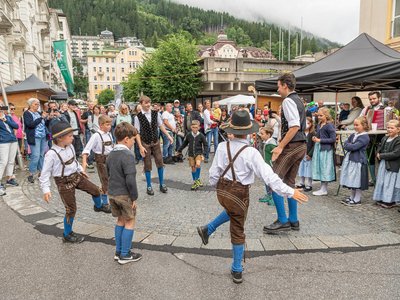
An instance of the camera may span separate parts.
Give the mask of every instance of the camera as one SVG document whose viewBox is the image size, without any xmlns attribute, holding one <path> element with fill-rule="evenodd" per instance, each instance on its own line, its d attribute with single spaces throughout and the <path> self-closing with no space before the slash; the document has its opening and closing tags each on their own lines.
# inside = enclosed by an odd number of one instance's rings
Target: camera
<svg viewBox="0 0 400 300">
<path fill-rule="evenodd" d="M 8 111 L 9 107 L 7 106 L 0 106 L 0 110 L 4 111 Z"/>
</svg>

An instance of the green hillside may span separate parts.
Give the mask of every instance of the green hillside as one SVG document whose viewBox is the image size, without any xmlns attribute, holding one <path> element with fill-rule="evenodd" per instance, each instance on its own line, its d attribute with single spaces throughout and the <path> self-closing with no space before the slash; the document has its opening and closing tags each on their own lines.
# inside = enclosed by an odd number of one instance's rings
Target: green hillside
<svg viewBox="0 0 400 300">
<path fill-rule="evenodd" d="M 279 26 L 272 24 L 246 21 L 234 17 L 229 14 L 192 7 L 163 0 L 49 0 L 49 6 L 53 8 L 61 8 L 67 15 L 72 35 L 96 35 L 106 28 L 114 33 L 116 38 L 124 36 L 136 36 L 142 40 L 146 46 L 156 47 L 159 40 L 168 34 L 180 31 L 187 31 L 195 39 L 198 44 L 211 44 L 216 41 L 216 37 L 221 28 L 221 22 L 223 18 L 223 26 L 229 38 L 235 40 L 239 45 L 260 47 L 269 50 L 270 44 L 270 32 L 272 39 L 272 52 L 278 58 L 279 40 Z M 302 43 L 302 53 L 312 53 L 339 46 L 340 45 L 307 33 L 304 37 Z M 291 57 L 295 56 L 299 43 L 300 33 L 291 29 Z M 284 30 L 284 59 L 287 59 L 288 30 Z"/>
</svg>

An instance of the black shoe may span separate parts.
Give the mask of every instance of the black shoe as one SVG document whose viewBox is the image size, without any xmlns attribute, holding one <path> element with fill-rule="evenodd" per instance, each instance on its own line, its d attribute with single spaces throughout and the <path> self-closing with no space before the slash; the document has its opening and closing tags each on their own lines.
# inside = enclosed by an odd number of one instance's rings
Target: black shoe
<svg viewBox="0 0 400 300">
<path fill-rule="evenodd" d="M 312 187 L 304 187 L 303 190 L 304 192 L 308 192 L 312 191 Z"/>
<path fill-rule="evenodd" d="M 197 226 L 197 231 L 202 240 L 203 244 L 206 245 L 208 244 L 209 237 L 208 232 L 208 226 L 199 226 L 198 228 Z"/>
<path fill-rule="evenodd" d="M 232 278 L 234 283 L 239 284 L 243 282 L 242 272 L 237 272 L 231 271 Z"/>
<path fill-rule="evenodd" d="M 342 204 L 346 204 L 351 201 L 353 200 L 349 197 L 346 198 L 342 200 L 341 201 Z"/>
<path fill-rule="evenodd" d="M 294 186 L 299 189 L 304 188 L 305 188 L 305 185 L 303 184 L 298 184 Z"/>
<path fill-rule="evenodd" d="M 111 208 L 109 204 L 104 204 L 99 208 L 98 209 L 95 205 L 94 207 L 94 211 L 97 212 L 103 212 L 109 214 L 107 213 L 111 213 Z"/>
<path fill-rule="evenodd" d="M 173 161 L 172 157 L 169 157 L 165 158 L 163 162 L 165 163 L 163 164 L 168 164 L 175 165 L 174 161 Z"/>
<path fill-rule="evenodd" d="M 84 241 L 84 237 L 76 235 L 74 232 L 72 232 L 66 236 L 63 236 L 63 242 L 72 243 L 80 243 Z"/>
<path fill-rule="evenodd" d="M 122 265 L 132 262 L 135 262 L 139 261 L 142 257 L 142 255 L 138 253 L 134 253 L 130 251 L 129 251 L 127 256 L 122 256 L 121 254 L 118 260 L 118 263 Z"/>
<path fill-rule="evenodd" d="M 154 189 L 153 191 L 152 187 L 148 187 L 146 193 L 147 191 L 147 194 L 152 196 L 153 194 L 154 196 Z"/>
<path fill-rule="evenodd" d="M 35 181 L 33 175 L 29 175 L 28 178 L 28 182 L 30 183 L 34 183 Z"/>
<path fill-rule="evenodd" d="M 290 231 L 291 229 L 291 225 L 289 221 L 283 224 L 278 220 L 269 225 L 265 226 L 264 226 L 263 230 L 268 234 L 273 234 L 277 232 L 286 231 Z"/>
<path fill-rule="evenodd" d="M 114 257 L 114 261 L 117 261 L 121 258 L 120 257 L 121 254 L 117 252 L 115 252 Z"/>
<path fill-rule="evenodd" d="M 299 231 L 300 229 L 300 225 L 299 221 L 295 221 L 297 222 L 290 222 L 291 230 Z"/>
<path fill-rule="evenodd" d="M 160 186 L 160 191 L 163 193 L 167 193 L 168 190 L 166 185 L 164 184 Z"/>
</svg>

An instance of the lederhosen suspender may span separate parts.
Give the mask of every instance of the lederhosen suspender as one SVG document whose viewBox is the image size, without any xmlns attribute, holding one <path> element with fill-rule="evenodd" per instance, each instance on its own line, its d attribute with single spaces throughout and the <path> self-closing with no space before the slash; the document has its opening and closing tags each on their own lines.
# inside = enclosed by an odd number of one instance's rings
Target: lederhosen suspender
<svg viewBox="0 0 400 300">
<path fill-rule="evenodd" d="M 110 135 L 108 134 L 110 138 L 110 141 L 104 142 L 104 140 L 101 133 L 99 132 L 97 132 L 99 135 L 101 139 L 102 143 L 102 154 L 100 155 L 104 155 L 105 151 L 105 147 L 108 146 L 114 145 L 113 144 L 112 139 Z"/>
<path fill-rule="evenodd" d="M 223 178 L 229 170 L 230 168 L 232 171 L 232 181 L 236 182 L 236 175 L 234 170 L 233 165 L 234 162 L 242 151 L 248 147 L 248 145 L 246 145 L 241 148 L 240 149 L 232 159 L 232 157 L 230 149 L 230 144 L 231 143 L 227 142 L 227 150 L 229 162 L 228 166 L 226 168 L 222 174 L 220 178 Z"/>
<path fill-rule="evenodd" d="M 73 154 L 73 157 L 67 161 L 65 163 L 63 160 L 60 155 L 56 150 L 52 148 L 51 150 L 53 150 L 55 152 L 59 159 L 62 165 L 62 168 L 61 177 L 64 177 L 65 166 L 68 165 L 72 164 L 75 161 L 78 167 L 78 161 L 77 163 L 75 152 L 72 147 L 69 147 L 71 150 Z"/>
</svg>

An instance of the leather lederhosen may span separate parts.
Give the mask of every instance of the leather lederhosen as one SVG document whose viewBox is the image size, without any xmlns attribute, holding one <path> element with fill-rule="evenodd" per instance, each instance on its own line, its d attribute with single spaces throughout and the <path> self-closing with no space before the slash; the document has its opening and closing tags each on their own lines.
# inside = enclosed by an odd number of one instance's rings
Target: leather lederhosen
<svg viewBox="0 0 400 300">
<path fill-rule="evenodd" d="M 240 153 L 248 147 L 248 145 L 243 146 L 236 154 L 233 159 L 230 150 L 230 143 L 227 141 L 227 149 L 229 164 L 222 174 L 217 184 L 217 197 L 219 202 L 226 210 L 230 218 L 230 226 L 231 240 L 232 244 L 244 244 L 245 242 L 244 224 L 246 219 L 249 205 L 249 191 L 250 185 L 244 185 L 237 181 L 233 165 Z M 228 180 L 223 176 L 231 169 L 232 175 L 232 180 Z"/>
<path fill-rule="evenodd" d="M 67 221 L 69 222 L 69 218 L 74 217 L 76 213 L 77 208 L 76 203 L 75 193 L 75 189 L 83 190 L 91 195 L 96 197 L 100 196 L 100 189 L 96 185 L 91 182 L 84 176 L 78 172 L 73 173 L 67 176 L 64 176 L 65 166 L 70 165 L 75 162 L 78 166 L 78 163 L 75 157 L 75 152 L 71 146 L 71 150 L 73 154 L 72 158 L 65 162 L 63 160 L 59 154 L 55 149 L 51 149 L 56 153 L 61 162 L 62 166 L 61 176 L 54 177 L 61 199 L 63 202 L 66 212 Z"/>
<path fill-rule="evenodd" d="M 105 153 L 105 147 L 113 145 L 112 139 L 110 135 L 110 141 L 105 142 L 100 132 L 97 132 L 99 135 L 101 139 L 102 143 L 102 153 L 100 154 L 95 153 L 95 156 L 96 166 L 101 184 L 102 194 L 107 194 L 108 190 L 108 184 L 109 180 L 108 179 L 108 175 L 107 171 L 106 164 L 107 155 L 103 154 Z"/>
</svg>

